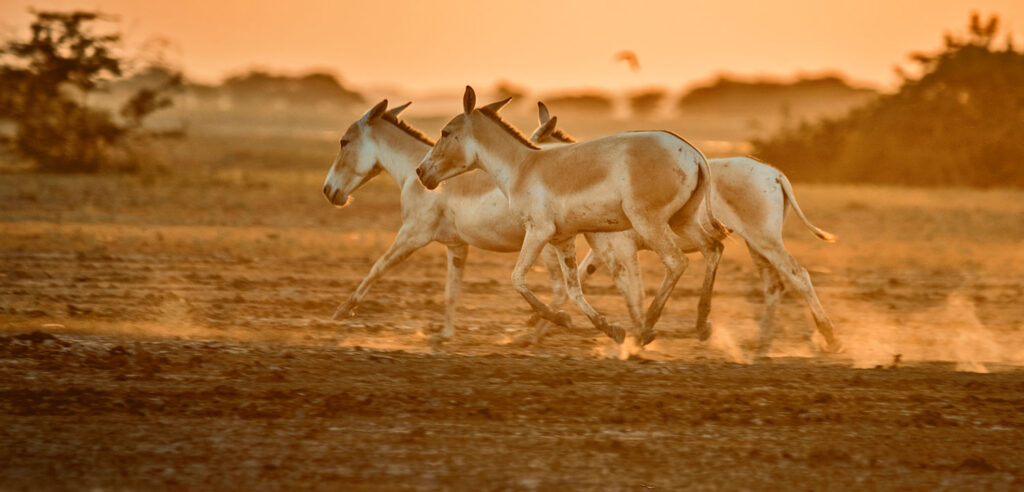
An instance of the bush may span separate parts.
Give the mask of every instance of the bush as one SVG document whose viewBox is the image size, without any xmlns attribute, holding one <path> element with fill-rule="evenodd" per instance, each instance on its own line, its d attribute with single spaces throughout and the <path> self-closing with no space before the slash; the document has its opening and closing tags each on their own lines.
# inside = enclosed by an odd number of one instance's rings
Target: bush
<svg viewBox="0 0 1024 492">
<path fill-rule="evenodd" d="M 169 94 L 181 87 L 181 75 L 176 73 L 159 86 L 138 88 L 123 105 L 115 118 L 108 110 L 87 106 L 89 96 L 122 77 L 125 61 L 116 55 L 115 46 L 119 39 L 119 34 L 94 34 L 90 28 L 94 22 L 105 20 L 98 12 L 37 12 L 31 27 L 31 37 L 28 41 L 9 40 L 0 49 L 0 119 L 12 122 L 16 130 L 13 137 L 5 138 L 3 143 L 36 163 L 39 170 L 51 172 L 95 172 L 106 167 L 131 171 L 139 166 L 129 147 L 129 143 L 154 134 L 143 130 L 142 123 L 149 114 L 171 105 Z"/>
<path fill-rule="evenodd" d="M 934 54 L 914 54 L 910 57 L 922 70 L 917 78 L 902 73 L 904 80 L 898 92 L 881 98 L 841 118 L 788 129 L 767 140 L 754 142 L 755 153 L 775 164 L 797 180 L 866 182 L 934 186 L 952 185 L 1024 187 L 1024 53 L 1016 50 L 1008 38 L 1003 49 L 993 47 L 999 19 L 993 16 L 985 23 L 974 13 L 966 38 L 946 35 L 944 49 Z"/>
</svg>

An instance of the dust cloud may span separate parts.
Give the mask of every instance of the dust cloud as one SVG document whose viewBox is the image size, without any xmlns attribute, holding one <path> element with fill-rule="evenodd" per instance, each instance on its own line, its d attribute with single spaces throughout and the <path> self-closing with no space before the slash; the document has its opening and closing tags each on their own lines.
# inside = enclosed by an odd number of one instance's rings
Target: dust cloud
<svg viewBox="0 0 1024 492">
<path fill-rule="evenodd" d="M 854 367 L 863 368 L 898 365 L 901 361 L 934 361 L 955 363 L 955 371 L 988 373 L 993 365 L 1024 365 L 1024 341 L 1008 335 L 998 336 L 978 319 L 975 303 L 966 292 L 959 290 L 948 295 L 943 303 L 935 307 L 897 317 L 891 314 L 865 309 L 861 313 L 862 322 L 845 330 L 843 338 Z"/>
</svg>

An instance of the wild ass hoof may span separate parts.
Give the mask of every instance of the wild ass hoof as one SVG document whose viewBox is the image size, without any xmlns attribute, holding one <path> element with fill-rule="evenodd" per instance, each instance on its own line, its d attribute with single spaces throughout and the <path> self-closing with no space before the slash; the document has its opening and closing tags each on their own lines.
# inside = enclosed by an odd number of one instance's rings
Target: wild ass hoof
<svg viewBox="0 0 1024 492">
<path fill-rule="evenodd" d="M 454 334 L 455 333 L 447 333 L 443 331 L 442 332 L 434 333 L 428 337 L 428 342 L 434 346 L 438 346 L 452 339 Z"/>
<path fill-rule="evenodd" d="M 509 345 L 517 347 L 525 347 L 536 344 L 539 344 L 548 333 L 553 324 L 549 321 L 543 319 L 537 323 L 533 331 L 525 333 L 514 338 L 509 344 Z"/>
<path fill-rule="evenodd" d="M 621 344 L 625 341 L 626 331 L 622 327 L 614 323 L 610 325 L 610 331 L 609 335 L 619 344 Z"/>
<path fill-rule="evenodd" d="M 570 329 L 572 328 L 572 323 L 570 315 L 564 311 L 558 310 L 560 311 L 554 311 L 547 319 L 552 322 L 565 328 Z"/>
<path fill-rule="evenodd" d="M 354 314 L 354 310 L 356 303 L 350 300 L 349 300 L 337 308 L 332 316 L 332 320 L 339 320 L 345 318 L 352 317 Z"/>
<path fill-rule="evenodd" d="M 655 340 L 657 335 L 654 330 L 647 330 L 640 334 L 639 339 L 639 343 L 641 346 L 645 346 L 649 344 Z"/>
<path fill-rule="evenodd" d="M 698 340 L 702 342 L 707 341 L 710 337 L 712 333 L 712 325 L 711 321 L 707 321 L 702 325 L 698 325 L 697 328 Z"/>
<path fill-rule="evenodd" d="M 538 340 L 535 333 L 524 333 L 512 339 L 508 344 L 508 346 L 525 348 L 535 344 L 539 341 Z"/>
<path fill-rule="evenodd" d="M 598 328 L 602 330 L 605 334 L 614 340 L 617 344 L 621 344 L 625 341 L 626 332 L 620 325 L 606 322 L 602 317 L 598 323 Z"/>
<path fill-rule="evenodd" d="M 841 341 L 836 339 L 832 339 L 827 345 L 827 346 L 823 348 L 823 352 L 830 354 L 840 354 L 845 352 L 845 348 Z"/>
</svg>

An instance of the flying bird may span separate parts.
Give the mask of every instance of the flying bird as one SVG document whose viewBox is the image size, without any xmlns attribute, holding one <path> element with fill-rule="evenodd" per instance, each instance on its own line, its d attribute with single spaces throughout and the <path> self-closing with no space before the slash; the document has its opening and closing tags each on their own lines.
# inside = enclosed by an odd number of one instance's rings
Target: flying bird
<svg viewBox="0 0 1024 492">
<path fill-rule="evenodd" d="M 628 50 L 624 50 L 616 54 L 613 59 L 617 62 L 621 61 L 625 61 L 633 72 L 640 72 L 640 66 L 638 58 L 635 52 Z"/>
</svg>

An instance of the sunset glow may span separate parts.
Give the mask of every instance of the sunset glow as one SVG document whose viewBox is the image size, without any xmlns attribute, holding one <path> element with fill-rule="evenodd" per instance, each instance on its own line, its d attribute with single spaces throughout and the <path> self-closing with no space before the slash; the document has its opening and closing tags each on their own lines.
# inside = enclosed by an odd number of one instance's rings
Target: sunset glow
<svg viewBox="0 0 1024 492">
<path fill-rule="evenodd" d="M 970 11 L 1000 15 L 1007 32 L 1024 34 L 1024 4 L 1012 0 L 852 2 L 820 2 L 801 0 L 762 2 L 698 2 L 644 1 L 599 6 L 584 1 L 549 2 L 409 1 L 345 2 L 302 0 L 287 2 L 229 0 L 166 2 L 123 0 L 65 0 L 34 2 L 11 0 L 0 3 L 0 33 L 15 34 L 27 24 L 30 9 L 97 9 L 119 16 L 119 26 L 131 50 L 159 36 L 172 42 L 166 57 L 193 78 L 213 82 L 227 74 L 257 66 L 286 72 L 325 67 L 360 87 L 391 86 L 427 90 L 459 88 L 466 83 L 489 85 L 502 79 L 540 89 L 587 86 L 626 87 L 657 85 L 676 87 L 720 73 L 787 75 L 839 70 L 857 81 L 888 89 L 895 85 L 894 66 L 905 61 L 908 52 L 940 48 L 942 32 L 961 30 Z M 638 73 L 613 58 L 621 50 L 635 51 L 641 64 Z"/>
</svg>

